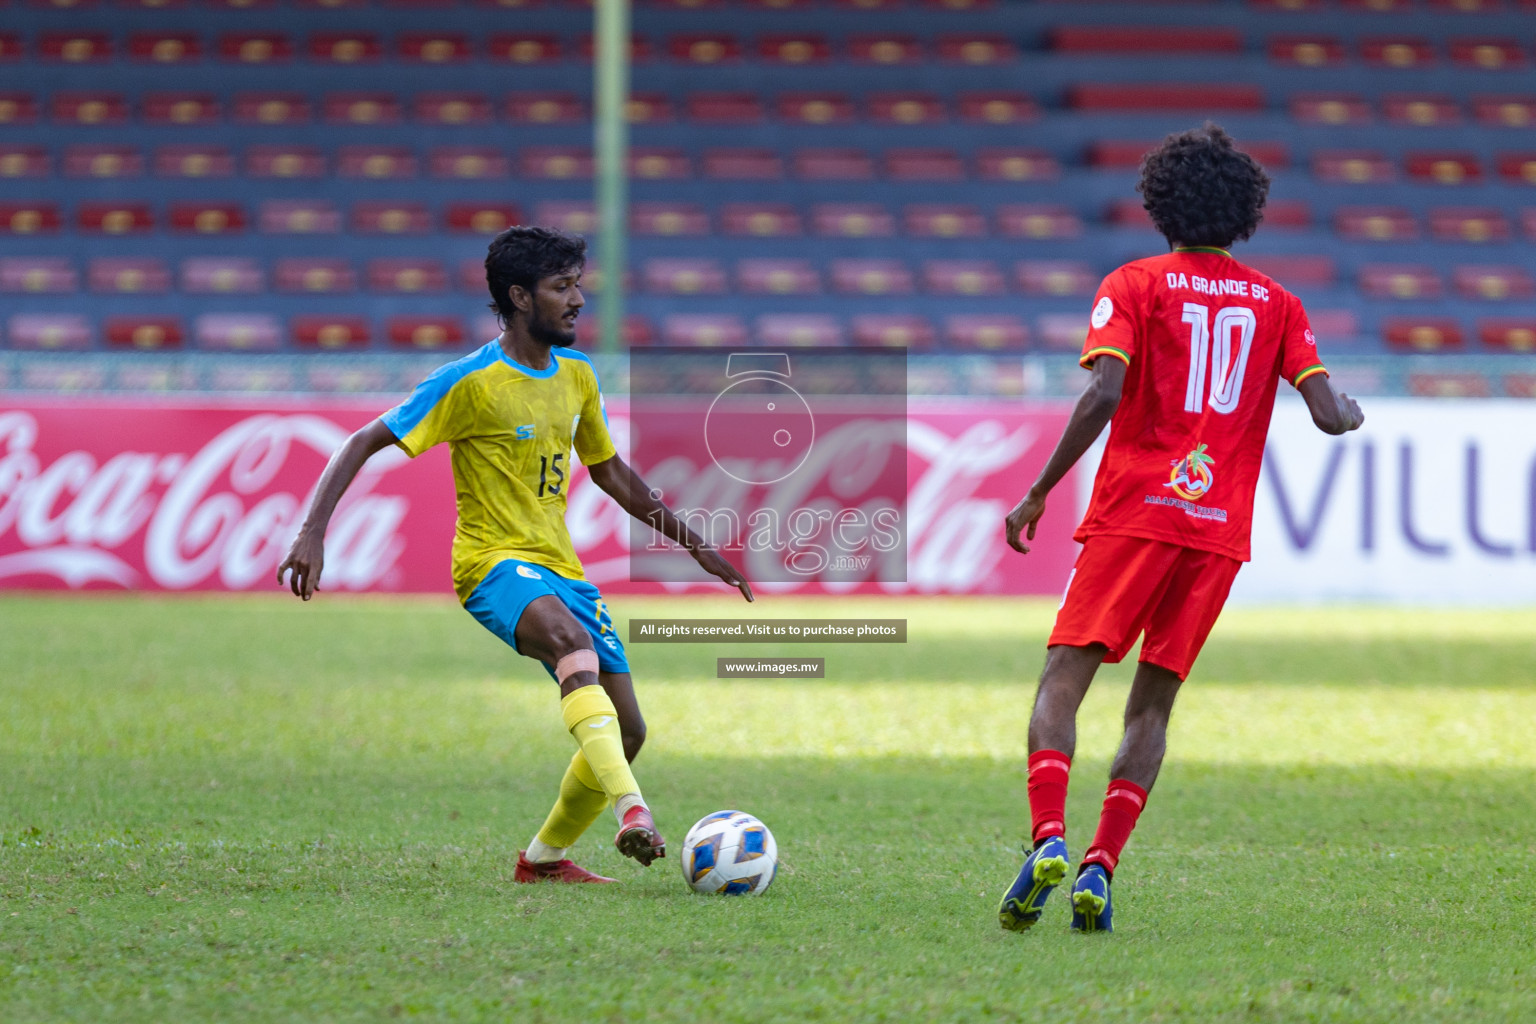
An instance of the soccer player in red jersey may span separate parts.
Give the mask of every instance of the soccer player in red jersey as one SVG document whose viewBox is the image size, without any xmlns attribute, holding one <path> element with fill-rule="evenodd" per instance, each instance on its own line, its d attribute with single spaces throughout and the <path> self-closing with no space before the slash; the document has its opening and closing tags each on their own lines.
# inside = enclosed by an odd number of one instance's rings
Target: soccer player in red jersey
<svg viewBox="0 0 1536 1024">
<path fill-rule="evenodd" d="M 1270 181 L 1263 169 L 1215 125 L 1170 136 L 1143 160 L 1139 189 L 1154 224 L 1170 243 L 1170 253 L 1128 263 L 1106 277 L 1095 298 L 1081 361 L 1093 374 L 1039 479 L 1005 519 L 1008 543 L 1026 554 L 1051 491 L 1111 422 L 1088 510 L 1074 537 L 1083 544 L 1055 621 L 1029 727 L 1029 796 L 1034 846 L 998 910 L 1003 928 L 1022 931 L 1032 926 L 1068 868 L 1064 810 L 1078 709 L 1101 662 L 1119 662 L 1145 634 L 1125 714 L 1125 728 L 1098 826 L 1073 884 L 1073 930 L 1112 931 L 1110 879 L 1160 769 L 1171 705 L 1217 618 L 1241 563 L 1249 559 L 1252 505 L 1279 378 L 1299 389 L 1318 428 L 1331 435 L 1357 429 L 1364 420 L 1357 403 L 1331 386 L 1301 303 L 1281 286 L 1233 258 L 1227 247 L 1250 236 L 1260 223 Z"/>
</svg>

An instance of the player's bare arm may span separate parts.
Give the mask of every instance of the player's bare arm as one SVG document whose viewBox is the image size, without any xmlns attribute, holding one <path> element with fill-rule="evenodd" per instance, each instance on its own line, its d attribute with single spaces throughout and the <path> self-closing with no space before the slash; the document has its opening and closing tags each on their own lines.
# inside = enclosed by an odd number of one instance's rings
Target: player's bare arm
<svg viewBox="0 0 1536 1024">
<path fill-rule="evenodd" d="M 1033 540 L 1049 494 L 1094 442 L 1109 422 L 1119 404 L 1128 364 L 1112 357 L 1100 357 L 1094 361 L 1091 378 L 1080 397 L 1055 449 L 1035 482 L 1005 519 L 1007 542 L 1014 550 L 1027 554 L 1030 549 L 1022 540 Z"/>
<path fill-rule="evenodd" d="M 659 532 L 686 548 L 704 570 L 739 590 L 749 603 L 755 600 L 749 584 L 742 573 L 696 534 L 661 501 L 652 495 L 651 489 L 623 459 L 617 455 L 587 468 L 592 480 L 633 517 L 649 525 L 659 526 Z"/>
<path fill-rule="evenodd" d="M 367 460 L 382 449 L 396 443 L 397 438 L 382 421 L 376 419 L 352 434 L 332 456 L 322 474 L 300 530 L 277 572 L 278 583 L 282 586 L 286 574 L 291 570 L 290 587 L 294 595 L 308 601 L 318 586 L 324 564 L 324 537 L 330 519 L 341 498 Z"/>
<path fill-rule="evenodd" d="M 1303 380 L 1299 386 L 1299 390 L 1307 405 L 1315 425 L 1322 431 L 1331 435 L 1339 435 L 1359 428 L 1364 423 L 1364 416 L 1357 402 L 1346 394 L 1335 390 L 1326 374 L 1316 374 Z"/>
</svg>

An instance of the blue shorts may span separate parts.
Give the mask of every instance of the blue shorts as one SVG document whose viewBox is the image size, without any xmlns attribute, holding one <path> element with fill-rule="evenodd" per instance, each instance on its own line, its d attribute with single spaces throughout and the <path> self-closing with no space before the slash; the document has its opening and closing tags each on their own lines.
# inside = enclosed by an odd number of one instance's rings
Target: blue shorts
<svg viewBox="0 0 1536 1024">
<path fill-rule="evenodd" d="M 625 673 L 631 671 L 625 652 L 598 588 L 587 581 L 567 579 L 542 566 L 514 559 L 499 562 L 472 593 L 463 607 L 484 626 L 516 651 L 515 630 L 526 607 L 537 598 L 551 594 L 559 599 L 591 636 L 602 672 Z M 553 667 L 545 665 L 546 670 L 554 677 Z"/>
</svg>

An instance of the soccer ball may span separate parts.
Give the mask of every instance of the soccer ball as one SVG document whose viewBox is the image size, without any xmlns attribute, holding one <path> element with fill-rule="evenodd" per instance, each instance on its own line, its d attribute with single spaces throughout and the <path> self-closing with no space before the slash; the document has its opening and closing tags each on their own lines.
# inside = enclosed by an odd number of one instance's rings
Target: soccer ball
<svg viewBox="0 0 1536 1024">
<path fill-rule="evenodd" d="M 680 860 L 685 881 L 695 892 L 734 895 L 760 895 L 767 890 L 776 874 L 777 858 L 776 843 L 767 826 L 751 815 L 735 810 L 722 810 L 704 817 L 691 828 L 685 838 Z"/>
</svg>

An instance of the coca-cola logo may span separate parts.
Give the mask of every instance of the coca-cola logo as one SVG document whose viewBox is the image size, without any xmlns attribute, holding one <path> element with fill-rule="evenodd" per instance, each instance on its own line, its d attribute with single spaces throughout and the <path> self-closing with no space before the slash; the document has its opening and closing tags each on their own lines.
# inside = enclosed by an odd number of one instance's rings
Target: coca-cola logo
<svg viewBox="0 0 1536 1024">
<path fill-rule="evenodd" d="M 345 430 L 325 417 L 309 414 L 258 413 L 235 422 L 194 452 L 120 451 L 101 458 L 86 450 L 70 450 L 45 463 L 38 455 L 39 429 L 36 417 L 27 411 L 0 411 L 0 550 L 20 548 L 0 555 L 0 580 L 23 576 L 51 576 L 74 588 L 94 583 L 186 589 L 217 583 L 227 589 L 246 589 L 270 580 L 307 507 L 309 494 L 284 487 L 312 485 L 322 461 L 348 436 Z M 390 571 L 405 547 L 399 532 L 410 506 L 406 497 L 374 492 L 382 476 L 406 460 L 404 454 L 391 449 L 370 460 L 333 517 L 328 535 L 325 583 L 332 589 L 359 590 L 373 586 Z M 298 451 L 314 455 L 301 470 L 289 464 Z M 142 534 L 142 551 L 126 550 L 131 540 Z"/>
</svg>

